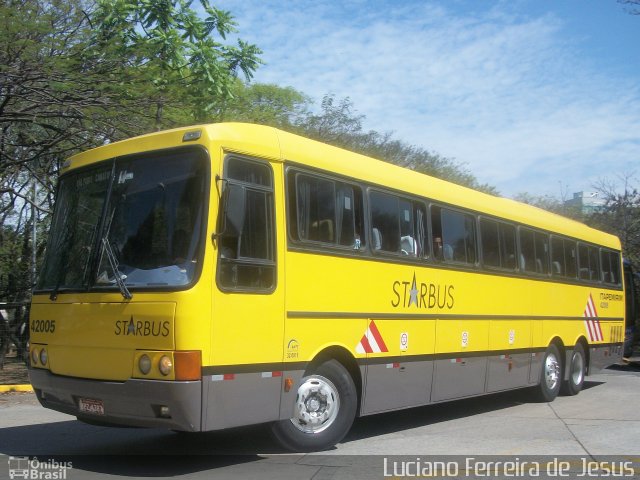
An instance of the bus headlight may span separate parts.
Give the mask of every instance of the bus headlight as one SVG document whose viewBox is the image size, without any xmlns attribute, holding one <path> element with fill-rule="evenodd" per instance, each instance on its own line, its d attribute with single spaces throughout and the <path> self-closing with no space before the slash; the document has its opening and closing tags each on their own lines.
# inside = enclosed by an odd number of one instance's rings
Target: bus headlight
<svg viewBox="0 0 640 480">
<path fill-rule="evenodd" d="M 38 363 L 39 357 L 37 348 L 34 347 L 31 353 L 31 360 L 33 365 L 37 365 Z"/>
<path fill-rule="evenodd" d="M 48 354 L 46 348 L 44 348 L 40 351 L 39 360 L 40 358 L 40 363 L 44 366 L 46 366 L 48 359 Z"/>
<path fill-rule="evenodd" d="M 149 356 L 145 354 L 139 358 L 138 366 L 140 371 L 145 375 L 146 375 L 150 372 L 151 368 L 151 360 Z"/>
<path fill-rule="evenodd" d="M 170 357 L 166 355 L 163 355 L 160 359 L 158 367 L 163 376 L 168 376 L 172 371 L 173 367 L 173 363 Z"/>
</svg>

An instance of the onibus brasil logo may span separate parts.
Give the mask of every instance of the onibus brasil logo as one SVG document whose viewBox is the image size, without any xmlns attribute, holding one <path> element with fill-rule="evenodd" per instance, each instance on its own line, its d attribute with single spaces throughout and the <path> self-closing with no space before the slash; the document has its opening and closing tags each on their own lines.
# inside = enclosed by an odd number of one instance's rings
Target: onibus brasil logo
<svg viewBox="0 0 640 480">
<path fill-rule="evenodd" d="M 58 461 L 54 459 L 40 460 L 36 457 L 32 459 L 26 456 L 10 456 L 8 460 L 9 474 L 10 479 L 20 478 L 38 480 L 63 480 L 67 479 L 67 471 L 73 468 L 71 462 Z"/>
</svg>

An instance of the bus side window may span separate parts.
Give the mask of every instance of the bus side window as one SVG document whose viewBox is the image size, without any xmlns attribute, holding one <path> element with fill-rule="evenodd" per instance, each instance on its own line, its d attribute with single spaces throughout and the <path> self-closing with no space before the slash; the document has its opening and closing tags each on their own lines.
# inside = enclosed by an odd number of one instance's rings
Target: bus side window
<svg viewBox="0 0 640 480">
<path fill-rule="evenodd" d="M 525 228 L 520 228 L 520 269 L 527 272 L 545 275 L 549 273 L 549 235 Z"/>
<path fill-rule="evenodd" d="M 588 251 L 588 247 L 581 244 L 578 248 L 579 273 L 579 278 L 582 280 L 590 280 L 589 258 Z"/>
<path fill-rule="evenodd" d="M 576 275 L 576 242 L 553 235 L 551 238 L 551 271 L 552 275 L 559 277 L 575 279 Z"/>
<path fill-rule="evenodd" d="M 433 251 L 433 256 L 437 261 L 445 261 L 445 246 L 442 239 L 442 208 L 433 204 L 430 208 L 431 212 L 431 228 Z M 448 247 L 447 250 L 446 260 L 451 260 L 450 247 Z"/>
<path fill-rule="evenodd" d="M 512 270 L 516 270 L 516 231 L 515 226 L 509 224 L 499 223 L 500 250 L 501 260 L 501 266 L 506 269 Z"/>
<path fill-rule="evenodd" d="M 616 252 L 602 249 L 601 254 L 602 276 L 604 282 L 613 285 L 621 285 L 620 266 L 620 261 L 619 254 Z"/>
<path fill-rule="evenodd" d="M 488 267 L 499 268 L 501 267 L 500 254 L 500 246 L 498 228 L 498 222 L 483 218 L 480 221 L 480 230 L 482 246 L 482 252 L 483 264 Z"/>
<path fill-rule="evenodd" d="M 519 258 L 519 269 L 526 272 L 535 272 L 535 252 L 534 231 L 522 228 L 521 227 L 519 234 L 520 253 Z"/>
<path fill-rule="evenodd" d="M 380 242 L 380 251 L 392 253 L 399 253 L 401 245 L 401 231 L 400 227 L 399 202 L 398 197 L 385 193 L 374 191 L 370 191 L 369 196 L 371 211 L 371 215 L 372 235 L 374 243 Z"/>
<path fill-rule="evenodd" d="M 563 239 L 553 236 L 551 240 L 551 258 L 552 274 L 555 276 L 566 277 L 565 252 L 563 244 Z"/>
<path fill-rule="evenodd" d="M 579 279 L 593 282 L 597 282 L 601 280 L 598 249 L 594 247 L 582 244 L 579 244 L 578 251 Z"/>
<path fill-rule="evenodd" d="M 485 218 L 481 218 L 480 223 L 480 232 L 482 243 L 482 247 L 483 263 L 485 267 L 515 270 L 516 263 L 515 258 L 516 254 L 515 243 L 515 226 Z"/>
<path fill-rule="evenodd" d="M 403 255 L 416 258 L 425 256 L 426 227 L 425 229 L 426 212 L 422 204 L 412 200 L 381 192 L 371 191 L 369 197 L 371 207 L 372 243 L 373 250 Z"/>
<path fill-rule="evenodd" d="M 297 185 L 298 234 L 300 239 L 305 240 L 329 243 L 334 243 L 335 227 L 336 195 L 334 182 L 318 178 L 299 175 Z"/>
<path fill-rule="evenodd" d="M 577 258 L 576 251 L 577 247 L 575 241 L 565 239 L 563 243 L 564 249 L 565 254 L 564 254 L 566 269 L 566 277 L 575 279 L 577 274 Z"/>
<path fill-rule="evenodd" d="M 596 282 L 600 282 L 602 280 L 602 276 L 600 267 L 599 254 L 599 249 L 594 247 L 589 247 L 589 260 L 591 275 L 591 280 Z"/>
<path fill-rule="evenodd" d="M 364 242 L 360 235 L 363 230 L 363 221 L 362 194 L 359 187 L 324 177 L 292 171 L 288 175 L 289 213 L 289 233 L 294 240 L 301 242 L 317 243 L 326 246 L 337 246 L 348 247 L 355 250 L 359 250 L 364 246 Z"/>
<path fill-rule="evenodd" d="M 438 259 L 447 262 L 453 262 L 474 265 L 477 259 L 475 229 L 475 218 L 471 215 L 437 206 L 431 206 L 432 231 L 434 250 L 434 256 Z"/>
<path fill-rule="evenodd" d="M 275 260 L 275 237 L 273 187 L 271 170 L 268 164 L 234 157 L 229 157 L 226 162 L 225 168 L 226 172 L 225 177 L 229 182 L 224 188 L 233 188 L 236 195 L 241 195 L 236 205 L 243 205 L 238 212 L 238 207 L 226 206 L 227 215 L 233 214 L 238 215 L 239 221 L 229 218 L 223 224 L 233 225 L 238 224 L 239 228 L 233 227 L 222 233 L 219 240 L 219 255 L 220 261 L 217 280 L 220 288 L 225 290 L 252 291 L 260 292 L 271 291 L 275 288 L 276 275 Z M 233 198 L 229 196 L 227 201 Z"/>
<path fill-rule="evenodd" d="M 549 274 L 549 235 L 538 232 L 535 232 L 534 236 L 535 240 L 536 271 L 536 273 L 543 274 Z"/>
</svg>

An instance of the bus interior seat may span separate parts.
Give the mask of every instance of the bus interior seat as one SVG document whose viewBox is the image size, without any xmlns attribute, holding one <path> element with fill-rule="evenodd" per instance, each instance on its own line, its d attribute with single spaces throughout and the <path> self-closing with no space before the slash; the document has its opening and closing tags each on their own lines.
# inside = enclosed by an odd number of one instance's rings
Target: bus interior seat
<svg viewBox="0 0 640 480">
<path fill-rule="evenodd" d="M 314 222 L 311 224 L 312 229 L 316 231 L 316 236 L 315 240 L 330 243 L 334 241 L 333 226 L 332 220 L 327 219 Z"/>
<path fill-rule="evenodd" d="M 453 260 L 454 254 L 454 250 L 452 246 L 448 244 L 444 244 L 443 249 L 444 261 L 449 261 Z"/>
<path fill-rule="evenodd" d="M 553 263 L 552 261 L 553 272 L 554 274 L 559 275 L 563 275 L 562 267 L 559 261 L 554 261 Z"/>
<path fill-rule="evenodd" d="M 382 246 L 382 237 L 381 233 L 379 229 L 374 227 L 372 230 L 372 241 L 373 249 L 376 250 L 381 250 Z"/>
<path fill-rule="evenodd" d="M 410 236 L 401 236 L 401 247 L 402 253 L 412 256 L 416 256 L 416 243 L 414 238 Z"/>
</svg>

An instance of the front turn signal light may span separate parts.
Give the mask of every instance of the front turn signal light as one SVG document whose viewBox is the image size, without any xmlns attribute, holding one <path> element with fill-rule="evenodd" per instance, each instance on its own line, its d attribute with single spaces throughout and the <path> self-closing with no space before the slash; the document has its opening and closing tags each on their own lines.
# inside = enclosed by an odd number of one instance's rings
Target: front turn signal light
<svg viewBox="0 0 640 480">
<path fill-rule="evenodd" d="M 202 360 L 201 351 L 174 351 L 175 369 L 175 379 L 178 380 L 188 381 L 193 380 L 201 380 L 202 364 Z"/>
</svg>

